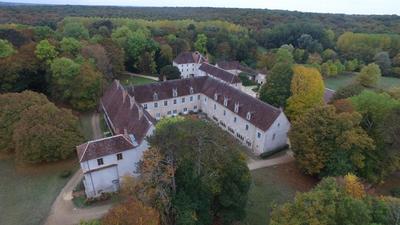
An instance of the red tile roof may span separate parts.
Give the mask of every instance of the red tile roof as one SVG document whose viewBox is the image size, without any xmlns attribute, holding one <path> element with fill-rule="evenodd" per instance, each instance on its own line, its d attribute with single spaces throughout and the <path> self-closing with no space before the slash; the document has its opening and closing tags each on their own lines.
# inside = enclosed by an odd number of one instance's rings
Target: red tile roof
<svg viewBox="0 0 400 225">
<path fill-rule="evenodd" d="M 209 75 L 224 81 L 228 83 L 233 83 L 231 84 L 239 83 L 241 82 L 238 76 L 229 72 L 225 70 L 212 65 L 207 63 L 202 63 L 200 67 L 199 66 L 199 70 L 203 71 Z"/>
<path fill-rule="evenodd" d="M 76 147 L 79 160 L 79 162 L 95 159 L 108 155 L 132 149 L 136 146 L 132 143 L 127 135 L 117 135 L 115 136 L 109 137 L 88 142 L 83 144 Z"/>
</svg>

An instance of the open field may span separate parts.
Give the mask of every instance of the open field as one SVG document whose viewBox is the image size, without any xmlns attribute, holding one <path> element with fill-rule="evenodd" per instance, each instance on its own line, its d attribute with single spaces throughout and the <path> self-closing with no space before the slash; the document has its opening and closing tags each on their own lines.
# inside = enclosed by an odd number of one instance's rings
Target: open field
<svg viewBox="0 0 400 225">
<path fill-rule="evenodd" d="M 151 83 L 156 82 L 155 80 L 145 78 L 141 77 L 138 77 L 126 75 L 121 79 L 121 83 L 124 85 L 139 85 Z"/>
<path fill-rule="evenodd" d="M 293 161 L 291 163 L 255 170 L 251 172 L 252 176 L 252 182 L 247 205 L 247 217 L 243 223 L 245 225 L 265 225 L 269 224 L 271 210 L 274 205 L 293 200 L 294 195 L 298 191 L 302 192 L 310 190 L 316 183 L 318 181 L 301 173 Z"/>
<path fill-rule="evenodd" d="M 11 157 L 0 157 L 0 224 L 9 225 L 41 225 L 47 217 L 52 204 L 55 199 L 70 177 L 61 179 L 60 173 L 67 170 L 73 173 L 78 167 L 76 160 L 68 160 L 58 163 L 53 163 L 45 165 L 25 166 L 17 166 Z"/>
<path fill-rule="evenodd" d="M 339 75 L 335 77 L 332 77 L 324 79 L 326 87 L 331 89 L 336 90 L 341 87 L 345 86 L 351 83 L 355 80 L 356 76 L 356 74 L 342 74 L 344 75 Z M 400 86 L 400 78 L 390 77 L 381 77 L 381 79 L 379 83 L 378 88 L 386 90 L 392 87 L 396 86 Z"/>
</svg>

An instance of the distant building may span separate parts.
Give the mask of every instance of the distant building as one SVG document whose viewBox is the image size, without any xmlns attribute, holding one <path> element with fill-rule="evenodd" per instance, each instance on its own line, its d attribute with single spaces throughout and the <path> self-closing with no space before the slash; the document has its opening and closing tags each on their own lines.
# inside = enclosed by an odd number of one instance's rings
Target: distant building
<svg viewBox="0 0 400 225">
<path fill-rule="evenodd" d="M 183 52 L 178 55 L 173 61 L 173 66 L 176 66 L 179 70 L 181 74 L 181 78 L 188 78 L 196 76 L 198 72 L 198 70 L 200 66 L 203 62 L 207 62 L 207 59 L 202 55 L 198 52 L 197 51 L 195 52 Z"/>
<path fill-rule="evenodd" d="M 238 76 L 241 73 L 245 73 L 249 75 L 251 80 L 255 81 L 256 83 L 261 85 L 265 83 L 266 81 L 266 72 L 258 71 L 246 66 L 244 66 L 238 61 L 221 61 L 216 64 L 217 68 L 218 67 L 225 70 Z"/>
</svg>

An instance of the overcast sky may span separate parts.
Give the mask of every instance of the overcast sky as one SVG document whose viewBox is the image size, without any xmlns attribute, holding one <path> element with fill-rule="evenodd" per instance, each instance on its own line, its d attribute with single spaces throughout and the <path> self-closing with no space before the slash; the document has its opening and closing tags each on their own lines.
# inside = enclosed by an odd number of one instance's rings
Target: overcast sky
<svg viewBox="0 0 400 225">
<path fill-rule="evenodd" d="M 316 0 L 238 0 L 172 0 L 2 0 L 0 1 L 15 2 L 37 3 L 83 5 L 108 5 L 131 6 L 190 6 L 195 7 L 200 6 L 221 7 L 256 8 L 281 9 L 288 10 L 294 10 L 308 12 L 344 13 L 351 14 L 395 14 L 400 15 L 400 0 Z"/>
</svg>

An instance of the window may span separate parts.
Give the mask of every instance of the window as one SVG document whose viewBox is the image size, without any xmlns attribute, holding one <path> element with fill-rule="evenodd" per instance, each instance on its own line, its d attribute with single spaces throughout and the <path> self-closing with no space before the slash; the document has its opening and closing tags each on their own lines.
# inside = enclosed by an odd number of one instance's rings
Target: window
<svg viewBox="0 0 400 225">
<path fill-rule="evenodd" d="M 166 99 L 164 102 L 164 106 L 167 106 L 168 105 L 168 101 Z"/>
<path fill-rule="evenodd" d="M 194 108 L 194 110 L 197 110 L 197 105 L 195 105 Z"/>
<path fill-rule="evenodd" d="M 217 101 L 218 99 L 218 94 L 216 92 L 214 95 L 214 100 Z"/>
<path fill-rule="evenodd" d="M 155 93 L 153 95 L 153 101 L 157 101 L 158 99 L 158 95 L 159 94 Z"/>
<path fill-rule="evenodd" d="M 239 103 L 235 103 L 234 110 L 235 113 L 238 113 L 239 109 Z"/>
<path fill-rule="evenodd" d="M 214 110 L 216 110 L 216 104 L 214 104 Z"/>
<path fill-rule="evenodd" d="M 98 161 L 97 162 L 99 166 L 104 164 L 103 159 L 104 158 L 100 158 L 96 160 Z"/>
<path fill-rule="evenodd" d="M 173 97 L 177 97 L 177 89 L 175 87 L 173 90 Z"/>
<path fill-rule="evenodd" d="M 280 123 L 279 122 L 277 126 L 280 127 Z"/>
<path fill-rule="evenodd" d="M 190 94 L 193 94 L 194 91 L 192 86 L 191 88 L 190 86 L 190 91 L 189 89 Z"/>
<path fill-rule="evenodd" d="M 193 96 L 190 96 L 190 102 L 194 101 L 193 100 Z"/>
<path fill-rule="evenodd" d="M 185 98 L 182 98 L 181 101 L 183 103 L 185 103 Z"/>
<path fill-rule="evenodd" d="M 276 134 L 274 133 L 272 137 L 272 140 L 275 140 Z"/>
<path fill-rule="evenodd" d="M 156 118 L 160 118 L 160 113 L 156 113 Z"/>
<path fill-rule="evenodd" d="M 122 153 L 118 153 L 117 156 L 117 160 L 122 160 L 123 158 L 123 157 Z"/>
<path fill-rule="evenodd" d="M 173 114 L 177 114 L 177 110 L 175 110 L 177 109 L 173 110 Z"/>
<path fill-rule="evenodd" d="M 197 99 L 200 100 L 200 95 L 199 96 L 198 94 Z"/>
<path fill-rule="evenodd" d="M 236 123 L 237 119 L 238 118 L 234 117 L 234 123 Z"/>
<path fill-rule="evenodd" d="M 143 108 L 146 109 L 147 109 L 147 104 L 143 104 Z"/>
<path fill-rule="evenodd" d="M 257 132 L 257 137 L 260 138 L 261 138 L 261 133 L 259 132 Z"/>
<path fill-rule="evenodd" d="M 227 106 L 228 102 L 228 99 L 226 98 L 224 98 L 224 104 L 223 102 L 224 106 Z"/>
<path fill-rule="evenodd" d="M 224 109 L 223 114 L 225 117 L 226 115 L 226 111 Z"/>
<path fill-rule="evenodd" d="M 246 119 L 249 120 L 251 119 L 251 113 L 249 112 L 247 112 Z"/>
<path fill-rule="evenodd" d="M 177 100 L 175 98 L 173 101 L 173 104 L 177 104 Z"/>
<path fill-rule="evenodd" d="M 169 111 L 168 110 L 167 115 L 171 115 L 171 111 Z"/>
<path fill-rule="evenodd" d="M 245 127 L 247 131 L 249 128 L 248 124 L 247 123 Z"/>
<path fill-rule="evenodd" d="M 204 100 L 204 102 L 207 102 L 207 97 L 205 97 Z"/>
<path fill-rule="evenodd" d="M 156 101 L 154 104 L 154 108 L 158 108 L 158 103 Z"/>
<path fill-rule="evenodd" d="M 187 108 L 184 108 L 183 111 L 186 112 L 187 112 Z"/>
</svg>

